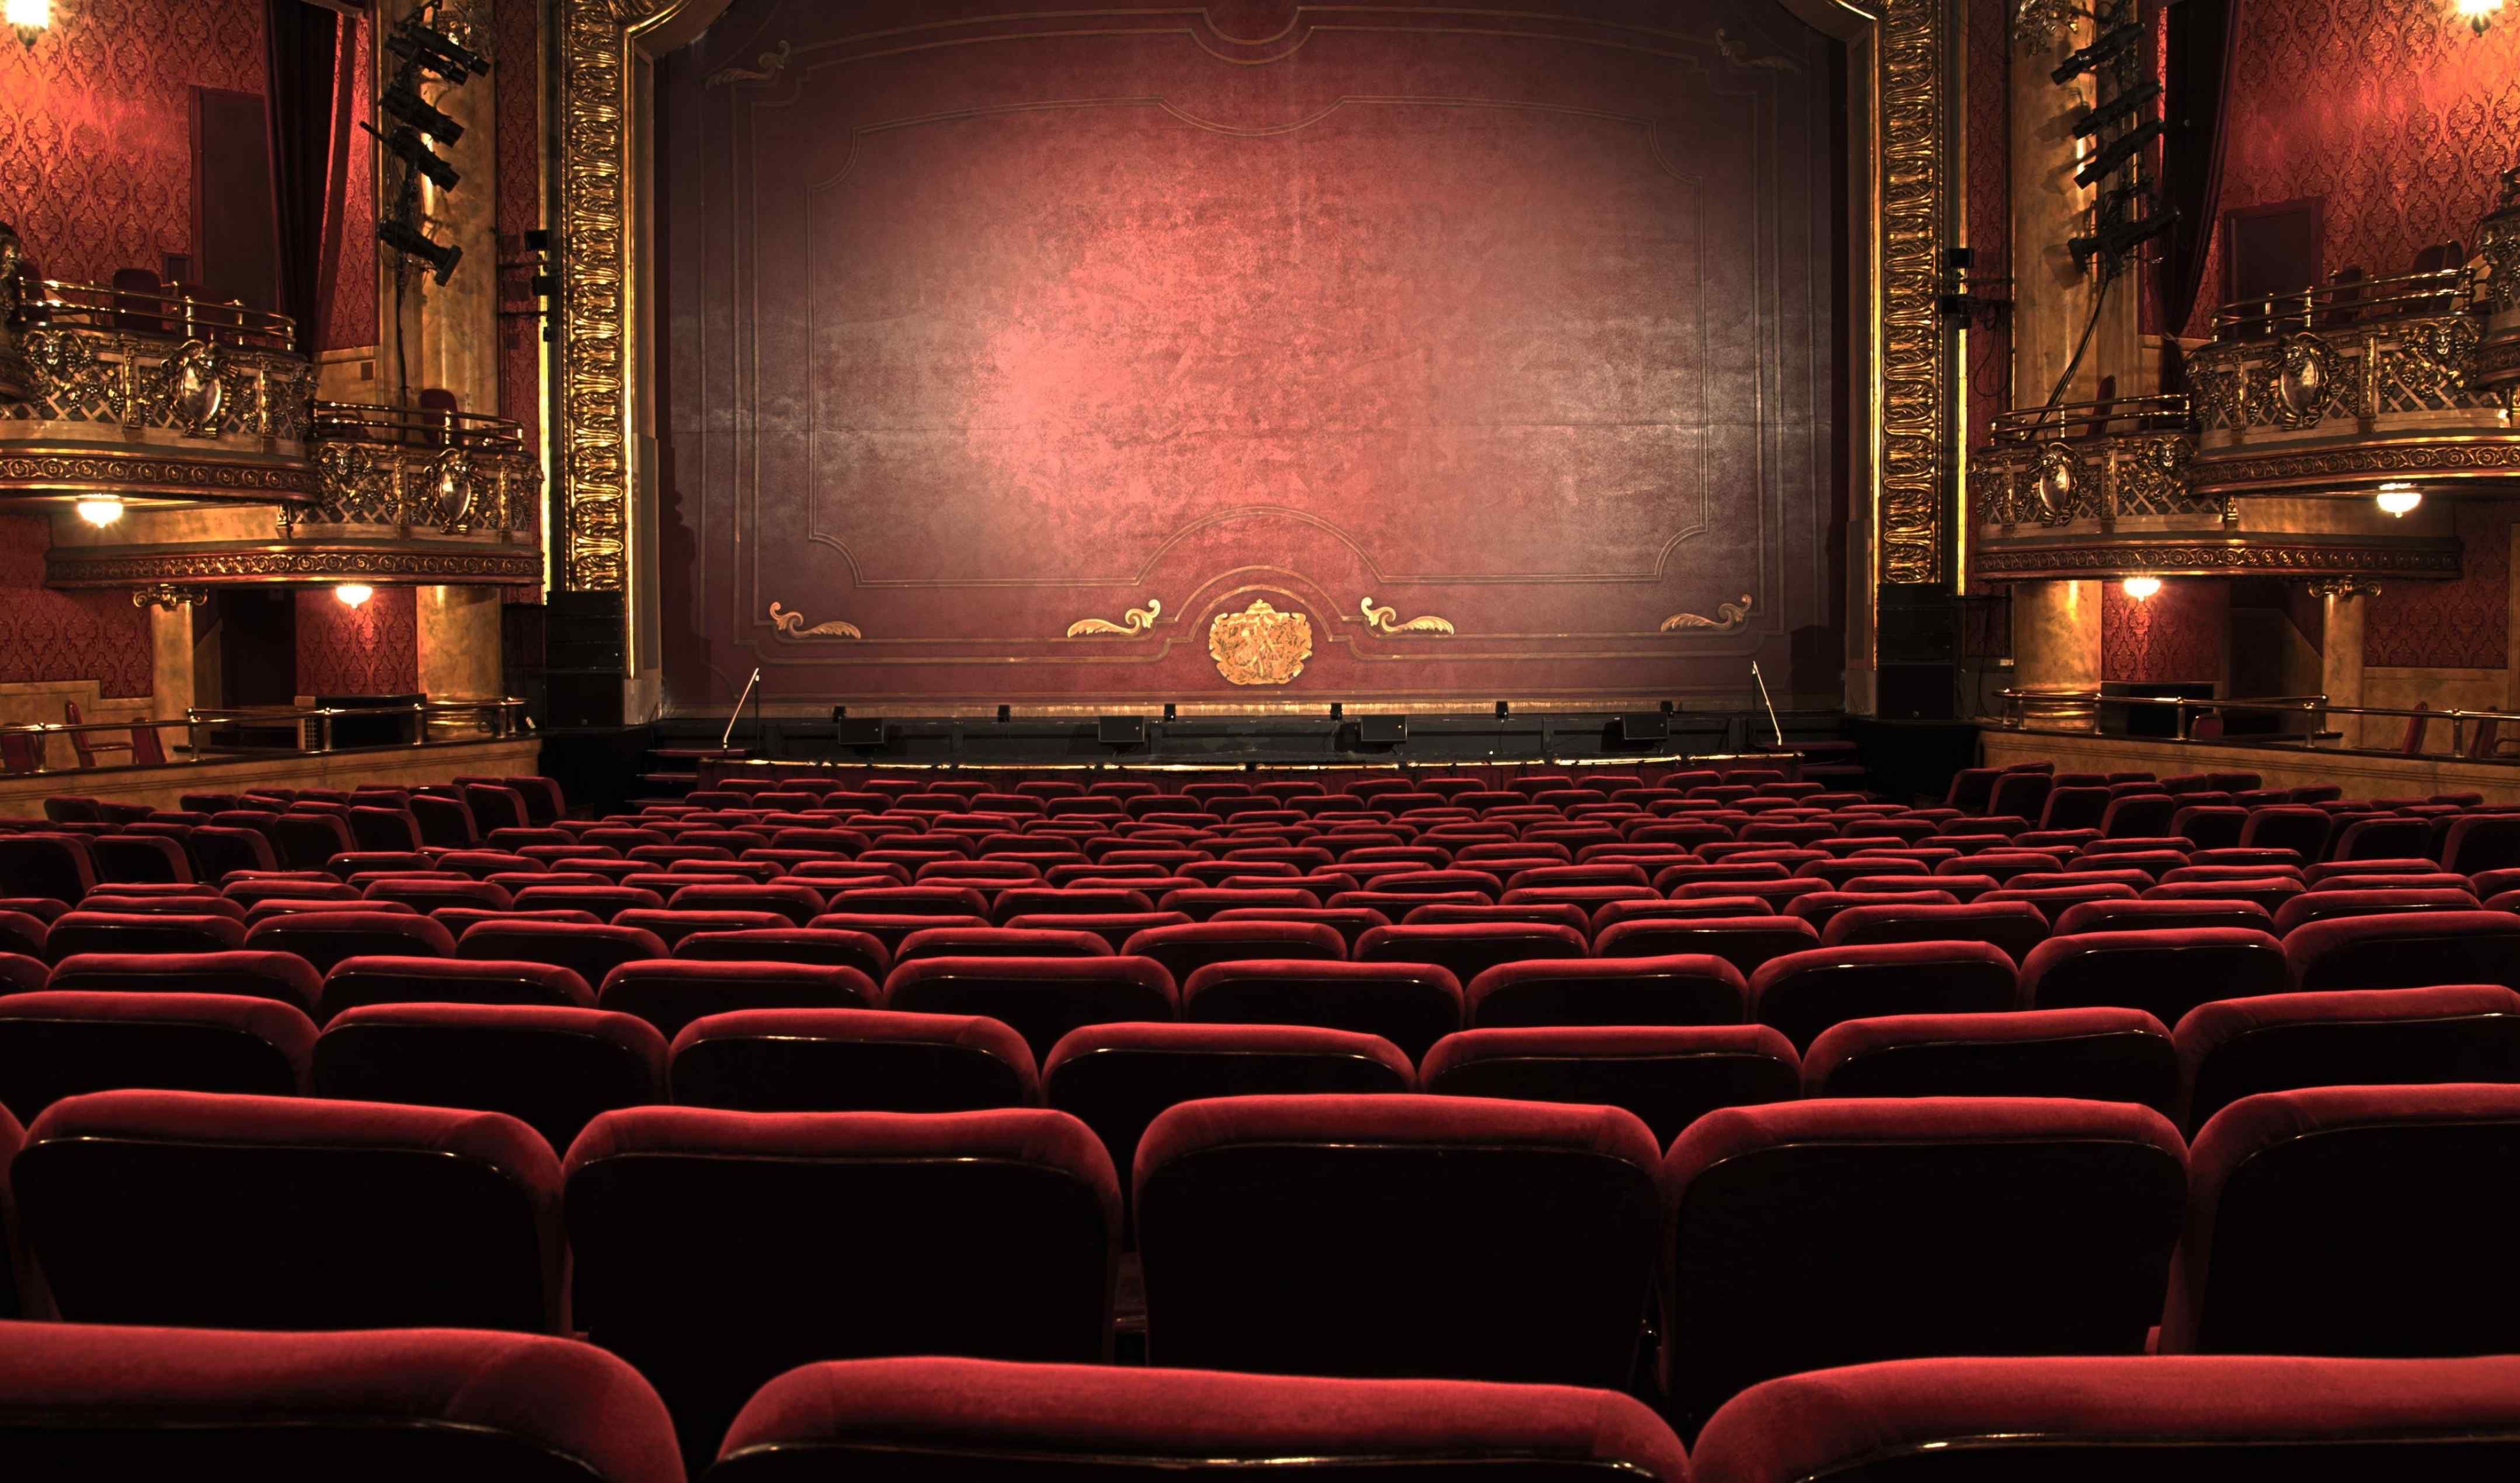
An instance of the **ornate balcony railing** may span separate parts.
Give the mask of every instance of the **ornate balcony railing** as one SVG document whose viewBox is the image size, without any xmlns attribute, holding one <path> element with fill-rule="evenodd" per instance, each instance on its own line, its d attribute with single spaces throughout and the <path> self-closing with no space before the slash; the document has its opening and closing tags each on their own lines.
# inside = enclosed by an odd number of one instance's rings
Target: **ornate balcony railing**
<svg viewBox="0 0 2520 1483">
<path fill-rule="evenodd" d="M 2477 259 L 2487 267 L 2482 307 L 2486 320 L 2474 374 L 2477 384 L 2500 391 L 2507 399 L 2520 389 L 2520 166 L 2503 173 L 2501 195 L 2496 209 L 2480 222 Z"/>
<path fill-rule="evenodd" d="M 311 436 L 322 495 L 314 509 L 284 515 L 284 530 L 292 523 L 391 525 L 404 530 L 426 529 L 448 535 L 538 532 L 542 474 L 538 456 L 518 423 L 489 416 L 368 404 L 317 402 Z"/>
<path fill-rule="evenodd" d="M 1991 445 L 1973 452 L 1969 485 L 1975 520 L 2010 531 L 2026 525 L 2053 529 L 2085 522 L 2103 533 L 2114 531 L 2120 518 L 2134 517 L 2220 520 L 2225 512 L 2220 501 L 2194 498 L 2185 487 L 2185 470 L 2196 449 L 2187 398 L 2171 394 L 2018 410 L 1997 415 Z"/>
</svg>

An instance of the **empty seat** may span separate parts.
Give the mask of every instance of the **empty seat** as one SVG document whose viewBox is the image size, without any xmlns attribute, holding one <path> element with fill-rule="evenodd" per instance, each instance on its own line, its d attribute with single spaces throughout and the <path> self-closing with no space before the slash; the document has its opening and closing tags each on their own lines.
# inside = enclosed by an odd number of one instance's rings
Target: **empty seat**
<svg viewBox="0 0 2520 1483">
<path fill-rule="evenodd" d="M 893 962 L 883 943 L 871 934 L 827 928 L 774 927 L 693 933 L 676 943 L 672 956 L 695 961 L 757 961 L 834 965 L 854 967 L 879 982 Z"/>
<path fill-rule="evenodd" d="M 2136 1009 L 2092 1008 L 1992 1013 L 1907 1015 L 1850 1020 L 1831 1027 L 1813 1043 L 1803 1062 L 1804 1094 L 1814 1098 L 1922 1097 L 2059 1097 L 2140 1103 L 2173 1117 L 2178 1105 L 2180 1063 L 2169 1030 L 2151 1015 Z"/>
<path fill-rule="evenodd" d="M 1814 949 L 1774 959 L 1749 977 L 1745 1010 L 1749 1019 L 1778 1028 L 1800 1051 L 1806 1051 L 1824 1030 L 1844 1020 L 1890 1015 L 1999 1012 L 2017 1007 L 2017 976 L 2013 961 L 2000 949 L 1983 942 L 1923 942 Z"/>
<path fill-rule="evenodd" d="M 566 1157 L 567 1227 L 575 1273 L 575 1318 L 593 1340 L 628 1360 L 656 1384 L 674 1415 L 687 1460 L 704 1461 L 750 1392 L 785 1370 L 819 1360 L 937 1352 L 995 1358 L 1091 1363 L 1108 1359 L 1120 1204 L 1116 1179 L 1101 1144 L 1082 1122 L 1054 1110 L 1025 1108 L 951 1113 L 755 1113 L 693 1107 L 639 1107 L 600 1115 Z M 879 1261 L 835 1260 L 834 1242 L 853 1230 L 881 1244 Z"/>
<path fill-rule="evenodd" d="M 1608 1107 L 1401 1095 L 1240 1098 L 1183 1103 L 1160 1114 L 1147 1130 L 1136 1156 L 1137 1214 L 1147 1285 L 1148 1356 L 1155 1365 L 1282 1372 L 1496 1378 L 1618 1387 L 1634 1366 L 1656 1224 L 1651 1173 L 1659 1145 L 1634 1114 Z"/>
<path fill-rule="evenodd" d="M 245 922 L 226 916 L 157 913 L 117 913 L 75 910 L 51 922 L 42 939 L 43 952 L 54 962 L 81 954 L 166 955 L 212 953 L 237 950 L 246 944 L 248 932 Z"/>
<path fill-rule="evenodd" d="M 1473 1028 L 1558 1026 L 1736 1025 L 1744 1019 L 1748 988 L 1740 970 L 1722 958 L 1697 953 L 1661 957 L 1547 960 L 1502 965 L 1479 973 L 1464 990 L 1464 1021 Z"/>
<path fill-rule="evenodd" d="M 2193 927 L 2228 927 L 2272 932 L 2275 921 L 2261 904 L 2240 900 L 2158 900 L 2121 899 L 2080 903 L 2066 907 L 2053 919 L 2053 932 L 2060 936 L 2099 931 L 2157 930 Z"/>
<path fill-rule="evenodd" d="M 2183 928 L 2178 929 L 2095 932 L 2052 938 L 2031 953 L 2021 966 L 2021 997 L 2025 1007 L 2041 1009 L 2106 1007 L 2141 1009 L 2170 1026 L 2197 1005 L 2212 1000 L 2285 992 L 2289 985 L 2284 945 L 2263 931 L 2238 928 Z"/>
<path fill-rule="evenodd" d="M 57 991 L 0 996 L 0 1103 L 23 1125 L 61 1099 L 103 1090 L 138 1088 L 289 1096 L 303 1093 L 315 1027 L 302 1011 L 271 999 L 222 994 Z"/>
<path fill-rule="evenodd" d="M 269 1333 L 53 1324 L 0 1326 L 0 1470 L 20 1479 L 153 1477 L 175 1471 L 264 1480 L 465 1478 L 486 1483 L 569 1479 L 576 1483 L 679 1483 L 671 1422 L 651 1387 L 628 1365 L 593 1346 L 562 1338 L 515 1333 L 397 1330 L 351 1333 Z"/>
<path fill-rule="evenodd" d="M 2193 1191 L 2160 1333 L 2163 1353 L 2316 1354 L 2382 1358 L 2520 1352 L 2520 1271 L 2508 1260 L 2507 1234 L 2520 1214 L 2520 1086 L 2458 1083 L 2434 1086 L 2315 1088 L 2258 1094 L 2226 1105 L 2198 1133 L 2192 1156 Z"/>
<path fill-rule="evenodd" d="M 255 951 L 235 951 L 185 955 L 83 955 L 67 959 L 53 967 L 47 987 L 67 991 L 229 994 L 270 999 L 292 1006 L 310 1017 L 319 1011 L 323 976 L 302 959 L 291 954 Z"/>
<path fill-rule="evenodd" d="M 2487 983 L 2520 988 L 2520 918 L 2507 913 L 2453 911 L 2332 919 L 2300 925 L 2283 938 L 2282 950 L 2292 969 L 2292 986 L 2302 990 L 2417 987 L 2443 984 Z"/>
<path fill-rule="evenodd" d="M 869 975 L 845 966 L 762 962 L 722 962 L 659 959 L 623 964 L 607 973 L 598 991 L 597 1007 L 641 1017 L 670 1039 L 690 1023 L 704 1016 L 747 1009 L 863 1009 L 874 1005 L 878 991 Z"/>
<path fill-rule="evenodd" d="M 1483 970 L 1500 964 L 1544 959 L 1570 959 L 1587 957 L 1590 949 L 1583 933 L 1567 927 L 1540 923 L 1477 922 L 1436 925 L 1401 925 L 1371 929 L 1358 939 L 1353 956 L 1358 963 L 1408 963 L 1436 965 L 1446 969 L 1460 982 L 1467 982 Z"/>
<path fill-rule="evenodd" d="M 1416 963 L 1363 963 L 1290 959 L 1241 961 L 1210 965 L 1195 971 L 1181 987 L 1181 1018 L 1194 1023 L 1309 1025 L 1377 1036 L 1392 1043 L 1414 1062 L 1440 1038 L 1462 1027 L 1463 994 L 1457 976 L 1439 965 Z"/>
<path fill-rule="evenodd" d="M 246 950 L 291 953 L 304 959 L 319 971 L 328 971 L 344 959 L 362 956 L 455 958 L 456 941 L 444 926 L 427 918 L 352 910 L 294 913 L 272 917 L 248 929 L 243 940 Z"/>
<path fill-rule="evenodd" d="M 392 1003 L 346 1010 L 330 1020 L 313 1051 L 312 1084 L 316 1097 L 501 1112 L 520 1120 L 540 1134 L 556 1151 L 564 1150 L 589 1120 L 602 1111 L 664 1101 L 666 1043 L 652 1027 L 633 1016 L 592 1009 L 533 1004 Z"/>
<path fill-rule="evenodd" d="M 33 1125 L 11 1172 L 30 1246 L 67 1322 L 276 1329 L 411 1326 L 549 1329 L 563 1326 L 558 1162 L 543 1139 L 522 1123 L 499 1114 L 345 1101 L 154 1091 L 107 1091 L 56 1101 Z"/>
<path fill-rule="evenodd" d="M 1083 1025 L 1133 1020 L 1171 1020 L 1178 1017 L 1179 991 L 1170 974 L 1150 959 L 1126 956 L 1069 959 L 932 958 L 896 966 L 884 983 L 878 1007 L 899 1011 L 985 1016 L 1005 1022 L 1023 1037 L 1038 1063 L 1045 1060 L 1061 1036 Z"/>
<path fill-rule="evenodd" d="M 1113 951 L 1106 939 L 1090 931 L 1041 927 L 937 926 L 914 932 L 903 939 L 891 956 L 896 963 L 931 957 L 1108 957 Z"/>
<path fill-rule="evenodd" d="M 1768 1025 L 1637 1025 L 1473 1029 L 1446 1037 L 1425 1056 L 1421 1080 L 1428 1094 L 1617 1106 L 1635 1114 L 1666 1145 L 1698 1116 L 1717 1107 L 1794 1100 L 1797 1094 L 1798 1060 L 1791 1044 Z"/>
<path fill-rule="evenodd" d="M 550 965 L 514 961 L 361 956 L 342 960 L 326 975 L 321 1013 L 327 1021 L 346 1011 L 371 1005 L 409 1003 L 487 1004 L 593 1008 L 595 996 L 575 971 Z"/>
<path fill-rule="evenodd" d="M 485 921 L 469 926 L 458 943 L 457 956 L 470 961 L 496 960 L 543 963 L 569 968 L 590 986 L 600 986 L 611 969 L 625 963 L 664 958 L 667 946 L 655 934 L 634 926 L 509 920 Z"/>
<path fill-rule="evenodd" d="M 1242 920 L 1223 922 L 1211 920 L 1181 925 L 1150 928 L 1133 935 L 1121 948 L 1125 954 L 1146 957 L 1164 966 L 1178 983 L 1186 983 L 1195 971 L 1212 964 L 1256 960 L 1344 961 L 1348 956 L 1348 939 L 1335 927 L 1319 923 Z"/>
<path fill-rule="evenodd" d="M 1746 977 L 1771 960 L 1817 947 L 1821 938 L 1808 921 L 1793 917 L 1769 915 L 1723 918 L 1635 919 L 1603 926 L 1595 943 L 1596 952 L 1603 959 L 1710 956 L 1724 960 Z"/>
<path fill-rule="evenodd" d="M 2166 1118 L 2137 1104 L 2053 1099 L 1916 1099 L 1812 1101 L 1712 1110 L 1680 1136 L 1663 1161 L 1662 1327 L 1665 1393 L 1675 1416 L 1693 1424 L 1743 1388 L 1785 1373 L 1881 1360 L 1941 1355 L 2141 1354 L 2158 1307 L 2185 1198 L 2185 1148 Z"/>
<path fill-rule="evenodd" d="M 726 1483 L 864 1475 L 911 1454 L 972 1483 L 1051 1483 L 1090 1457 L 1097 1471 L 1143 1476 L 1289 1467 L 1366 1472 L 1401 1483 L 1417 1474 L 1519 1480 L 1687 1483 L 1682 1447 L 1648 1409 L 1625 1397 L 1564 1389 L 1434 1380 L 1379 1381 L 1097 1367 L 1021 1366 L 982 1361 L 922 1358 L 818 1365 L 771 1381 L 736 1420 L 710 1478 Z M 983 1411 L 967 1404 L 975 1395 L 990 1398 Z"/>
<path fill-rule="evenodd" d="M 99 881 L 117 883 L 191 883 L 194 879 L 189 859 L 179 839 L 163 835 L 135 833 L 93 837 L 87 843 Z"/>
<path fill-rule="evenodd" d="M 2142 1478 L 2154 1483 L 2216 1483 L 2236 1478 L 2345 1479 L 2374 1475 L 2444 1480 L 2508 1476 L 2520 1463 L 2520 1357 L 2406 1362 L 2184 1356 L 1912 1360 L 1785 1376 L 1756 1386 L 1729 1402 L 1697 1436 L 1690 1462 L 1696 1476 L 1711 1483 L 1954 1483 L 1982 1478 Z"/>
<path fill-rule="evenodd" d="M 1857 907 L 1834 915 L 1821 944 L 1826 946 L 1858 946 L 1907 942 L 1985 942 L 2002 950 L 2017 964 L 2048 937 L 2048 921 L 2035 906 L 2019 901 L 1991 902 L 1980 901 L 1952 906 L 1926 904 Z"/>
<path fill-rule="evenodd" d="M 692 1021 L 676 1036 L 671 1049 L 672 1101 L 681 1104 L 757 1111 L 855 1111 L 941 1112 L 1039 1104 L 1041 1095 L 1034 1057 L 1020 1037 L 1002 1022 L 983 1017 L 845 1009 L 764 1009 L 722 1012 Z"/>
<path fill-rule="evenodd" d="M 2520 994 L 2495 984 L 2285 994 L 2210 1002 L 2190 1011 L 2175 1028 L 2185 1091 L 2181 1122 L 2192 1132 L 2228 1104 L 2258 1093 L 2313 1087 L 2520 1081 Z"/>
<path fill-rule="evenodd" d="M 56 899 L 75 903 L 94 889 L 98 880 L 86 840 L 70 833 L 28 832 L 0 835 L 0 895 Z"/>
<path fill-rule="evenodd" d="M 2477 898 L 2464 885 L 2402 889 L 2314 889 L 2286 901 L 2272 918 L 2272 928 L 2279 937 L 2308 922 L 2337 918 L 2376 916 L 2411 912 L 2479 910 Z"/>
</svg>

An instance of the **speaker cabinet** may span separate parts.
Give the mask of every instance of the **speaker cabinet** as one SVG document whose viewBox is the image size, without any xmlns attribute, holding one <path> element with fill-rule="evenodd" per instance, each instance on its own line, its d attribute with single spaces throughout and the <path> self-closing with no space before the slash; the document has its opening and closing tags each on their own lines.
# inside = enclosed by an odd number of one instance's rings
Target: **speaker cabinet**
<svg viewBox="0 0 2520 1483">
<path fill-rule="evenodd" d="M 1886 657 L 1888 646 L 1884 644 L 1885 659 L 1876 671 L 1878 714 L 1885 719 L 1912 720 L 1947 720 L 1955 718 L 1958 673 L 1957 663 L 1889 662 Z"/>
<path fill-rule="evenodd" d="M 1147 740 L 1147 722 L 1143 716 L 1102 716 L 1097 721 L 1097 742 L 1109 746 L 1144 745 Z"/>
</svg>

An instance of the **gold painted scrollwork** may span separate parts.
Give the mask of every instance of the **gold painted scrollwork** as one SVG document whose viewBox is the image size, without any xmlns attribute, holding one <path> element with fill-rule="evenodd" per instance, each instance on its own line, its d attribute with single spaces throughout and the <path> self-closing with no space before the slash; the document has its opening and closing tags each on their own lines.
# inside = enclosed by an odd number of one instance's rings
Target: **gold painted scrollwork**
<svg viewBox="0 0 2520 1483">
<path fill-rule="evenodd" d="M 1397 609 L 1388 606 L 1377 606 L 1372 596 L 1367 596 L 1360 602 L 1360 609 L 1369 630 L 1387 636 L 1416 635 L 1454 635 L 1457 630 L 1450 620 L 1434 615 L 1423 615 L 1399 622 Z"/>
<path fill-rule="evenodd" d="M 816 637 L 858 640 L 865 638 L 863 631 L 853 624 L 837 619 L 807 627 L 802 614 L 785 609 L 780 602 L 773 600 L 768 607 L 769 620 L 779 632 L 789 637 Z"/>
<path fill-rule="evenodd" d="M 1752 596 L 1744 593 L 1737 603 L 1724 603 L 1717 606 L 1717 618 L 1712 618 L 1687 611 L 1674 614 L 1662 621 L 1658 631 L 1666 633 L 1681 632 L 1727 633 L 1738 630 L 1745 624 L 1753 604 Z"/>
<path fill-rule="evenodd" d="M 1140 636 L 1149 632 L 1163 610 L 1159 599 L 1149 597 L 1144 607 L 1127 609 L 1119 623 L 1096 617 L 1081 618 L 1066 627 L 1064 636 L 1070 639 L 1093 636 Z"/>
<path fill-rule="evenodd" d="M 219 436 L 226 389 L 220 353 L 214 345 L 204 340 L 188 340 L 163 362 L 158 399 L 166 409 L 167 418 L 187 435 L 200 439 Z"/>
<path fill-rule="evenodd" d="M 1210 623 L 1209 652 L 1221 675 L 1233 685 L 1273 686 L 1288 684 L 1302 672 L 1303 661 L 1312 656 L 1314 635 L 1309 617 L 1304 612 L 1281 612 L 1264 600 L 1256 600 L 1241 612 L 1220 612 Z"/>
</svg>

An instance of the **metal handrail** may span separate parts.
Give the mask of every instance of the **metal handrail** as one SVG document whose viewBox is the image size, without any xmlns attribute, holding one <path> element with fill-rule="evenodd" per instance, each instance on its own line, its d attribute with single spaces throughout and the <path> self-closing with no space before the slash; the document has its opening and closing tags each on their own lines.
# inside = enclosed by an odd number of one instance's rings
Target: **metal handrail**
<svg viewBox="0 0 2520 1483">
<path fill-rule="evenodd" d="M 2453 313 L 2465 309 L 2473 294 L 2473 269 L 2461 267 L 2383 278 L 2346 281 L 2228 302 L 2216 309 L 2211 330 L 2215 340 L 2263 338 L 2280 332 L 2420 315 Z"/>
<path fill-rule="evenodd" d="M 2173 393 L 2070 403 L 1999 412 L 1994 418 L 1992 440 L 1998 444 L 2092 437 L 2118 433 L 2187 430 L 2193 417 L 2188 396 Z"/>
<path fill-rule="evenodd" d="M 0 735 L 35 738 L 34 767 L 25 772 L 0 776 L 32 776 L 92 768 L 61 769 L 46 765 L 44 743 L 51 736 L 184 728 L 186 735 L 182 760 L 171 754 L 162 763 L 115 763 L 116 769 L 133 770 L 200 766 L 211 759 L 200 743 L 202 727 L 242 724 L 292 724 L 299 729 L 299 743 L 292 748 L 250 748 L 290 754 L 330 753 L 338 750 L 378 750 L 382 747 L 338 748 L 334 743 L 333 722 L 343 716 L 365 718 L 405 712 L 416 718 L 413 741 L 392 745 L 428 745 L 430 721 L 466 715 L 487 721 L 493 741 L 518 737 L 527 702 L 519 697 L 502 697 L 429 698 L 397 707 L 244 706 L 236 707 L 189 707 L 183 719 L 146 717 L 112 721 L 0 724 Z M 314 745 L 305 744 L 306 723 L 312 721 Z M 231 758 L 243 749 L 229 748 L 225 754 Z"/>
<path fill-rule="evenodd" d="M 2368 716 L 2450 721 L 2452 730 L 2449 756 L 2477 761 L 2506 759 L 2467 758 L 2465 728 L 2468 722 L 2520 723 L 2520 713 L 2457 708 L 2445 709 L 2351 705 L 2331 702 L 2326 695 L 2223 699 L 2168 696 L 2106 695 L 2093 691 L 2005 689 L 1998 693 L 2005 706 L 2003 724 L 2007 729 L 2022 730 L 2021 702 L 2027 700 L 2062 701 L 2094 705 L 2147 705 L 2172 707 L 2176 716 L 2176 742 L 2224 741 L 2192 737 L 2192 720 L 2197 714 L 2232 711 L 2303 716 L 2313 729 L 2301 739 L 2309 742 L 2342 736 L 2325 725 L 2330 718 Z M 2272 745 L 2287 740 L 2281 736 L 2241 738 L 2238 744 Z M 2396 753 L 2398 748 L 2353 748 Z"/>
<path fill-rule="evenodd" d="M 38 280 L 39 297 L 21 308 L 27 323 L 191 339 L 205 339 L 242 347 L 291 352 L 295 349 L 296 326 L 292 317 L 232 302 L 197 299 L 179 284 L 168 284 L 164 292 L 149 292 L 83 283 Z"/>
<path fill-rule="evenodd" d="M 423 447 L 462 446 L 518 450 L 525 446 L 524 429 L 515 421 L 484 414 L 375 404 L 318 400 L 314 405 L 312 436 Z"/>
</svg>

